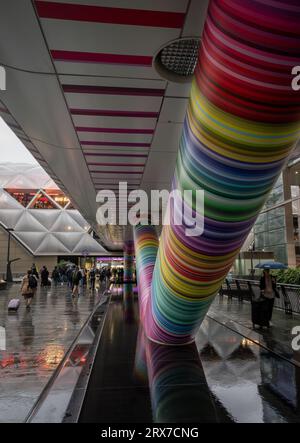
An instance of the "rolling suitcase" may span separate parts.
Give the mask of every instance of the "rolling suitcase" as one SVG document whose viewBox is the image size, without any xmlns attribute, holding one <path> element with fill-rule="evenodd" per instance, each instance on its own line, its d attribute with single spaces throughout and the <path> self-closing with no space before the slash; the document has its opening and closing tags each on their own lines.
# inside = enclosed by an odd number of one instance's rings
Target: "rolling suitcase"
<svg viewBox="0 0 300 443">
<path fill-rule="evenodd" d="M 8 311 L 16 311 L 14 312 L 18 311 L 20 304 L 20 300 L 18 299 L 13 299 L 9 301 L 8 307 Z"/>
<path fill-rule="evenodd" d="M 268 304 L 268 300 L 264 300 L 258 299 L 260 300 L 254 301 L 252 299 L 251 308 L 252 318 L 253 328 L 256 325 L 268 327 L 269 327 L 269 319 Z"/>
</svg>

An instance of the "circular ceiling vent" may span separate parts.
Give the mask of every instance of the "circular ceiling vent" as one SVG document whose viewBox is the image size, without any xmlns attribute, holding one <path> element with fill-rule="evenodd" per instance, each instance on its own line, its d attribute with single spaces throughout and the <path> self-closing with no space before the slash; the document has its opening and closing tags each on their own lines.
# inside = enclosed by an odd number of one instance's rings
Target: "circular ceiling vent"
<svg viewBox="0 0 300 443">
<path fill-rule="evenodd" d="M 159 50 L 154 60 L 154 66 L 160 76 L 170 81 L 177 82 L 189 82 L 193 76 L 197 63 L 200 44 L 200 39 L 194 38 L 184 38 L 176 40 Z"/>
</svg>

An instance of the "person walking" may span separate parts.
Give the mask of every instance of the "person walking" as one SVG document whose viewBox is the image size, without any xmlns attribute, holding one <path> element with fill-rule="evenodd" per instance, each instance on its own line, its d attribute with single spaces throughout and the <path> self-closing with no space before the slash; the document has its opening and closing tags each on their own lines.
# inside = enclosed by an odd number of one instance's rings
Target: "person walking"
<svg viewBox="0 0 300 443">
<path fill-rule="evenodd" d="M 35 263 L 33 263 L 31 268 L 31 272 L 33 276 L 34 275 L 38 280 L 39 278 L 39 276 Z"/>
<path fill-rule="evenodd" d="M 41 273 L 41 287 L 49 286 L 48 285 L 49 271 L 48 271 L 46 266 L 43 266 Z"/>
<path fill-rule="evenodd" d="M 26 309 L 30 310 L 30 307 L 31 303 L 36 291 L 37 285 L 37 280 L 35 276 L 33 275 L 31 270 L 28 270 L 26 275 L 23 277 L 21 285 L 21 293 L 26 303 Z"/>
<path fill-rule="evenodd" d="M 100 287 L 101 287 L 106 278 L 106 272 L 105 268 L 102 268 L 100 272 L 99 281 L 100 279 Z"/>
<path fill-rule="evenodd" d="M 78 267 L 77 265 L 73 273 L 73 287 L 72 296 L 75 297 L 79 295 L 79 290 L 80 282 L 82 278 L 82 275 Z"/>
<path fill-rule="evenodd" d="M 71 290 L 73 289 L 73 275 L 74 269 L 73 267 L 69 267 L 66 272 L 67 284 L 68 287 L 72 289 Z"/>
<path fill-rule="evenodd" d="M 60 280 L 60 274 L 57 266 L 56 265 L 54 269 L 53 269 L 51 277 L 54 282 L 55 287 L 57 287 L 58 284 Z"/>
<path fill-rule="evenodd" d="M 94 268 L 91 268 L 89 274 L 89 284 L 90 284 L 89 288 L 94 291 L 95 290 L 95 286 L 96 272 Z"/>
<path fill-rule="evenodd" d="M 268 326 L 269 328 L 270 326 L 269 322 L 270 322 L 272 318 L 272 316 L 275 297 L 279 297 L 276 284 L 276 278 L 270 274 L 270 270 L 268 269 L 264 269 L 263 274 L 260 280 L 260 284 L 261 296 L 263 297 L 266 304 L 266 314 L 267 318 L 266 319 Z"/>
</svg>

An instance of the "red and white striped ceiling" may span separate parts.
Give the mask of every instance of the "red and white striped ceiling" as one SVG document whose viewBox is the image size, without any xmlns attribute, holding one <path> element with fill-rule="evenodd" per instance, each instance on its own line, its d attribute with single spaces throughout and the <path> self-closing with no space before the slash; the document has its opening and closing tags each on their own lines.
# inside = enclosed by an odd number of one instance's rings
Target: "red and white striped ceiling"
<svg viewBox="0 0 300 443">
<path fill-rule="evenodd" d="M 24 1 L 11 0 L 2 13 L 5 36 L 19 42 L 17 47 L 9 42 L 6 52 L 0 47 L 0 63 L 19 68 L 32 72 L 32 81 L 29 74 L 12 71 L 11 84 L 18 88 L 18 96 L 10 91 L 3 95 L 3 101 L 36 149 L 63 183 L 85 217 L 91 222 L 95 219 L 95 191 L 102 189 L 117 190 L 119 181 L 128 181 L 129 190 L 142 187 L 146 190 L 168 188 L 173 174 L 178 146 L 190 85 L 167 82 L 158 75 L 153 66 L 153 59 L 158 51 L 169 42 L 180 37 L 201 36 L 208 0 L 46 0 Z M 80 189 L 74 190 L 75 176 L 79 174 L 77 182 Z M 12 9 L 18 5 L 18 18 Z M 26 88 L 31 89 L 32 104 Z M 85 195 L 91 192 L 91 184 L 94 190 L 92 197 Z M 2 20 L 0 16 L 0 42 Z"/>
</svg>

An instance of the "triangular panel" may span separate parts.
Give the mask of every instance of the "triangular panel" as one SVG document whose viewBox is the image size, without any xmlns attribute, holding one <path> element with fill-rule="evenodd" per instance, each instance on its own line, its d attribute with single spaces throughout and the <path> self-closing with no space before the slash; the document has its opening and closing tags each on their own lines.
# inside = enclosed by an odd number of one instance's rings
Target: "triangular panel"
<svg viewBox="0 0 300 443">
<path fill-rule="evenodd" d="M 29 207 L 31 209 L 53 210 L 55 210 L 59 209 L 56 203 L 53 202 L 45 193 L 41 192 L 37 195 L 37 196 L 31 203 Z"/>
<path fill-rule="evenodd" d="M 83 232 L 83 230 L 74 219 L 69 216 L 67 212 L 63 211 L 62 211 L 54 224 L 51 228 L 52 233 L 53 232 Z"/>
<path fill-rule="evenodd" d="M 16 224 L 21 217 L 24 211 L 23 209 L 0 209 L 0 222 L 7 228 L 12 228 L 14 229 Z"/>
<path fill-rule="evenodd" d="M 86 233 L 84 234 L 83 234 L 81 239 L 75 248 L 74 247 L 73 253 L 83 254 L 83 253 L 87 251 L 91 254 L 97 253 L 96 254 L 102 253 L 106 253 L 105 249 L 95 240 L 88 234 Z"/>
<path fill-rule="evenodd" d="M 48 230 L 38 222 L 28 211 L 24 211 L 21 217 L 17 223 L 15 227 L 16 232 L 17 231 L 24 232 L 45 232 Z"/>
<path fill-rule="evenodd" d="M 54 235 L 71 253 L 73 250 L 80 241 L 82 237 L 83 233 L 73 232 L 66 232 L 60 233 L 56 232 L 56 233 L 51 234 Z"/>
<path fill-rule="evenodd" d="M 50 210 L 36 209 L 32 209 L 28 210 L 30 214 L 44 226 L 47 230 L 51 230 L 51 228 L 54 224 L 60 215 L 61 214 L 61 210 L 57 209 Z"/>
<path fill-rule="evenodd" d="M 15 235 L 18 239 L 34 253 L 41 244 L 45 238 L 46 234 L 42 232 L 17 232 Z"/>
<path fill-rule="evenodd" d="M 6 188 L 19 189 L 29 189 L 37 187 L 33 185 L 33 182 L 30 176 L 21 175 L 17 175 L 17 176 L 11 178 L 6 184 Z"/>
<path fill-rule="evenodd" d="M 13 197 L 3 190 L 0 190 L 0 209 L 24 209 L 22 205 L 16 201 Z"/>
<path fill-rule="evenodd" d="M 76 222 L 76 223 L 84 229 L 89 227 L 89 225 L 81 214 L 76 210 L 69 210 L 68 213 Z"/>
<path fill-rule="evenodd" d="M 36 254 L 65 254 L 69 253 L 68 249 L 53 235 L 48 233 L 40 245 L 36 250 Z"/>
</svg>

